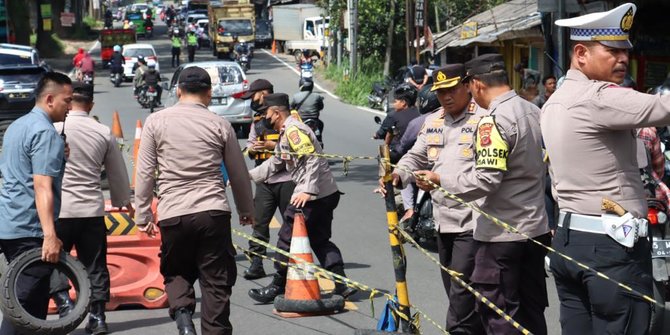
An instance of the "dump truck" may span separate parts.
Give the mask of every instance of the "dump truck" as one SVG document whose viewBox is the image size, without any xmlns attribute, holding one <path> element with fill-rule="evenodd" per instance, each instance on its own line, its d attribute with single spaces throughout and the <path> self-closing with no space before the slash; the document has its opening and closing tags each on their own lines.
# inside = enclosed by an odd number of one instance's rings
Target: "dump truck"
<svg viewBox="0 0 670 335">
<path fill-rule="evenodd" d="M 247 0 L 237 0 L 235 1 L 211 1 L 208 6 L 209 28 L 209 35 L 212 41 L 212 47 L 213 55 L 221 59 L 225 59 L 229 58 L 234 46 L 233 36 L 237 36 L 238 40 L 243 40 L 253 45 L 255 38 L 255 12 L 254 5 Z"/>
<path fill-rule="evenodd" d="M 329 23 L 329 17 L 326 17 L 324 9 L 312 4 L 295 4 L 287 5 L 273 6 L 273 28 L 275 41 L 279 43 L 279 47 L 286 53 L 294 54 L 298 58 L 303 50 L 309 50 L 312 55 L 320 56 L 320 52 L 328 46 L 327 31 Z"/>
</svg>

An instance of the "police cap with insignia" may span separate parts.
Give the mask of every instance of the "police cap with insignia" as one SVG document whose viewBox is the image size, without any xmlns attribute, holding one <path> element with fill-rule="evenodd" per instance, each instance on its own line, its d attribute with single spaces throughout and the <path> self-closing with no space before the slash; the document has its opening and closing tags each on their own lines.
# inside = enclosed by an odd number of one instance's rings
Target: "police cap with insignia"
<svg viewBox="0 0 670 335">
<path fill-rule="evenodd" d="M 258 110 L 264 110 L 270 107 L 277 106 L 285 106 L 288 111 L 289 107 L 289 95 L 282 93 L 275 93 L 269 94 L 264 96 L 263 101 L 263 105 Z"/>
<path fill-rule="evenodd" d="M 94 90 L 93 85 L 85 83 L 80 81 L 77 81 L 72 83 L 73 93 L 73 98 L 78 98 L 86 100 L 92 101 L 93 99 Z"/>
<path fill-rule="evenodd" d="M 631 3 L 626 3 L 609 11 L 593 13 L 569 19 L 563 19 L 555 21 L 555 25 L 570 28 L 570 39 L 574 41 L 596 41 L 608 47 L 620 49 L 631 49 L 633 46 L 629 39 L 629 32 L 632 26 L 634 17 L 636 10 L 636 6 Z"/>
<path fill-rule="evenodd" d="M 208 88 L 212 85 L 210 76 L 208 72 L 202 68 L 197 66 L 191 66 L 184 69 L 179 76 L 178 83 L 179 86 L 187 86 L 193 88 Z"/>
<path fill-rule="evenodd" d="M 505 65 L 504 60 L 502 55 L 493 53 L 481 55 L 465 63 L 465 66 L 467 70 L 467 76 L 469 77 L 477 75 L 487 74 L 496 71 L 505 70 Z"/>
<path fill-rule="evenodd" d="M 441 89 L 454 87 L 458 84 L 464 79 L 466 74 L 464 65 L 459 63 L 457 64 L 450 64 L 438 69 L 434 71 L 432 75 L 433 79 L 433 85 L 430 91 L 435 91 Z"/>
</svg>

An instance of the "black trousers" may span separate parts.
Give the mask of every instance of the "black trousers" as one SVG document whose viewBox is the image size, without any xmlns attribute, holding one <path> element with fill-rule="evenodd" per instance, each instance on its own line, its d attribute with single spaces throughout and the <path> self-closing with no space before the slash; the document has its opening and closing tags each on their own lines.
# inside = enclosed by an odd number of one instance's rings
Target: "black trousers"
<svg viewBox="0 0 670 335">
<path fill-rule="evenodd" d="M 469 291 L 459 284 L 452 281 L 451 277 L 446 271 L 441 271 L 441 275 L 444 287 L 449 301 L 449 305 L 446 322 L 447 330 L 450 334 L 468 334 L 473 335 L 484 334 L 483 326 L 479 315 L 475 310 L 476 299 Z M 460 233 L 438 233 L 437 243 L 439 259 L 441 264 L 446 267 L 463 274 L 460 278 L 470 284 L 470 278 L 474 268 L 475 248 L 475 242 L 471 231 Z"/>
<path fill-rule="evenodd" d="M 585 270 L 555 254 L 550 254 L 550 266 L 555 280 L 560 302 L 560 320 L 563 334 L 646 334 L 649 327 L 651 304 L 639 298 L 633 296 L 613 283 L 597 276 L 594 272 Z M 623 283 L 644 294 L 651 295 L 653 283 L 649 241 L 645 238 L 639 239 L 632 249 L 628 250 L 607 235 L 582 232 L 558 227 L 553 243 L 555 249 L 590 267 L 602 272 L 614 280 Z"/>
<path fill-rule="evenodd" d="M 46 319 L 48 309 L 49 297 L 49 279 L 54 267 L 47 265 L 38 263 L 29 267 L 21 273 L 18 280 L 16 293 L 21 304 L 26 311 L 35 317 L 41 319 Z M 8 262 L 12 261 L 17 257 L 24 252 L 42 247 L 43 241 L 41 238 L 19 238 L 21 239 L 4 240 L 0 240 L 0 246 Z M 0 335 L 7 335 L 20 334 L 7 318 L 3 318 L 0 327 Z"/>
<path fill-rule="evenodd" d="M 92 217 L 88 218 L 71 218 L 59 219 L 56 223 L 56 231 L 57 235 L 63 244 L 63 249 L 69 253 L 74 246 L 77 252 L 77 257 L 87 269 L 88 276 L 92 287 L 91 303 L 102 302 L 108 302 L 110 298 L 110 277 L 107 265 L 107 229 L 104 221 L 104 217 Z M 54 271 L 51 278 L 51 293 L 70 290 L 67 278 L 58 271 Z"/>
<path fill-rule="evenodd" d="M 530 241 L 508 242 L 486 242 L 476 241 L 475 267 L 471 279 L 473 283 L 472 287 L 535 335 L 547 335 L 547 327 L 543 312 L 548 305 L 544 265 L 545 249 Z M 520 333 L 509 322 L 478 300 L 477 305 L 477 310 L 481 316 L 487 334 L 516 334 Z M 551 237 L 549 233 L 534 238 L 546 245 L 550 245 Z"/>
<path fill-rule="evenodd" d="M 188 57 L 188 61 L 190 62 L 194 62 L 194 59 L 197 45 L 188 45 L 187 47 Z"/>
<path fill-rule="evenodd" d="M 163 276 L 169 303 L 169 314 L 173 319 L 177 309 L 184 308 L 194 312 L 196 301 L 193 285 L 198 279 L 202 291 L 201 310 L 201 334 L 232 334 L 232 326 L 229 320 L 230 312 L 230 298 L 237 274 L 234 249 L 231 238 L 231 212 L 217 211 L 205 211 L 162 220 L 158 223 L 161 234 L 161 262 L 160 269 Z"/>
<path fill-rule="evenodd" d="M 332 229 L 333 213 L 339 202 L 340 196 L 340 192 L 336 192 L 318 200 L 308 201 L 302 209 L 305 218 L 305 222 L 311 247 L 320 263 L 322 267 L 327 270 L 331 270 L 336 267 L 343 267 L 343 262 L 341 253 L 337 246 L 330 240 L 332 233 Z M 298 209 L 294 205 L 289 205 L 284 214 L 284 223 L 280 229 L 277 247 L 289 253 L 292 236 L 294 217 Z M 285 277 L 287 272 L 287 267 L 275 261 L 275 266 L 277 273 Z M 277 260 L 283 262 L 288 262 L 288 257 L 281 255 L 277 255 Z"/>
<path fill-rule="evenodd" d="M 181 48 L 177 47 L 172 47 L 171 52 L 171 61 L 172 67 L 175 67 L 175 59 L 176 61 L 176 66 L 179 66 L 180 64 L 180 58 Z"/>
<path fill-rule="evenodd" d="M 295 187 L 295 183 L 291 181 L 286 182 L 270 184 L 265 183 L 256 184 L 256 191 L 254 199 L 255 213 L 255 223 L 253 227 L 253 231 L 252 236 L 265 242 L 269 242 L 270 236 L 269 226 L 272 219 L 277 208 L 279 208 L 282 218 L 290 200 Z M 265 255 L 267 251 L 265 247 L 253 241 L 249 241 L 249 250 L 259 254 Z"/>
</svg>

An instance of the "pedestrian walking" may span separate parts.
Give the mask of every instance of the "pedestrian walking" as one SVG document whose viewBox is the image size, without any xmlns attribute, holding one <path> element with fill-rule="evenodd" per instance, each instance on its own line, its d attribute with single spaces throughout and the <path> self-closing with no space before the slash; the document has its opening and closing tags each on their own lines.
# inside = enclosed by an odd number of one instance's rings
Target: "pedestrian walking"
<svg viewBox="0 0 670 335">
<path fill-rule="evenodd" d="M 484 54 L 466 63 L 469 89 L 477 105 L 488 110 L 478 121 L 474 141 L 462 144 L 460 156 L 467 152 L 474 152 L 475 167 L 467 172 L 442 175 L 424 169 L 416 172 L 467 202 L 477 200 L 481 210 L 509 224 L 522 233 L 547 245 L 551 242 L 544 204 L 544 184 L 546 168 L 542 158 L 542 142 L 539 125 L 540 110 L 536 106 L 520 97 L 511 89 L 503 58 L 498 54 Z M 476 242 L 475 265 L 470 278 L 476 290 L 534 334 L 548 334 L 543 310 L 548 306 L 545 278 L 544 261 L 546 250 L 520 235 L 506 230 L 482 215 L 475 215 L 476 222 L 473 236 Z M 509 321 L 478 301 L 476 310 L 481 315 L 487 334 L 509 334 L 518 332 Z M 417 185 L 423 190 L 432 190 L 433 186 L 417 178 Z"/>
<path fill-rule="evenodd" d="M 54 123 L 57 132 L 66 134 L 70 151 L 70 156 L 65 168 L 62 189 L 62 204 L 59 218 L 56 223 L 56 234 L 63 244 L 64 251 L 69 253 L 74 246 L 77 251 L 77 257 L 86 268 L 92 288 L 89 311 L 89 318 L 85 330 L 93 334 L 106 334 L 108 330 L 105 314 L 105 304 L 110 300 L 110 278 L 107 266 L 107 230 L 104 219 L 105 207 L 101 184 L 101 170 L 105 171 L 108 179 L 112 206 L 120 208 L 125 206 L 133 217 L 134 209 L 130 201 L 130 193 L 129 180 L 125 163 L 115 137 L 111 133 L 110 128 L 99 123 L 89 115 L 94 105 L 93 86 L 78 82 L 73 84 L 73 92 L 72 109 L 64 122 Z M 66 278 L 55 271 L 52 280 L 51 290 L 59 309 L 61 318 L 69 305 L 69 285 Z"/>
<path fill-rule="evenodd" d="M 629 63 L 628 52 L 633 46 L 628 38 L 636 10 L 635 4 L 627 3 L 609 11 L 556 21 L 556 25 L 570 28 L 572 54 L 570 67 L 562 84 L 544 105 L 541 119 L 542 131 L 549 159 L 553 188 L 560 210 L 557 230 L 553 244 L 556 250 L 644 294 L 652 295 L 652 271 L 649 242 L 646 236 L 647 222 L 647 206 L 639 169 L 646 161 L 643 144 L 636 138 L 636 128 L 670 125 L 670 97 L 645 94 L 617 85 L 623 83 Z M 601 278 L 595 272 L 580 270 L 575 264 L 551 253 L 550 262 L 560 302 L 560 318 L 563 334 L 589 334 L 618 333 L 645 334 L 649 326 L 650 304 L 642 299 Z M 604 213 L 601 208 L 603 198 L 614 200 L 631 213 L 633 218 L 626 220 Z"/>
<path fill-rule="evenodd" d="M 403 187 L 416 181 L 413 175 L 410 171 L 429 170 L 440 176 L 447 176 L 459 173 L 468 173 L 474 166 L 474 152 L 470 148 L 478 120 L 485 112 L 474 102 L 464 80 L 466 76 L 464 64 L 450 64 L 433 72 L 433 83 L 432 90 L 435 91 L 442 107 L 436 112 L 427 116 L 413 147 L 400 159 L 394 172 L 394 177 Z M 432 190 L 433 216 L 436 223 L 438 252 L 440 263 L 444 266 L 463 275 L 461 279 L 471 284 L 471 277 L 475 263 L 475 241 L 473 237 L 474 222 L 471 209 L 463 205 L 445 201 L 444 196 L 439 190 Z M 476 298 L 469 291 L 460 285 L 452 283 L 451 275 L 442 270 L 441 275 L 449 303 L 446 325 L 447 332 L 454 334 L 484 334 L 484 329 L 479 315 L 475 309 Z"/>
<path fill-rule="evenodd" d="M 72 94 L 72 83 L 68 76 L 54 72 L 46 72 L 38 82 L 35 92 L 36 103 L 32 110 L 12 123 L 4 134 L 1 169 L 3 180 L 0 196 L 0 246 L 6 259 L 10 262 L 26 251 L 42 248 L 42 261 L 49 263 L 58 263 L 63 242 L 57 236 L 54 221 L 59 215 L 61 200 L 61 189 L 67 151 L 64 139 L 59 135 L 52 123 L 64 120 L 71 106 Z M 49 285 L 52 267 L 47 265 L 35 265 L 21 272 L 16 284 L 17 297 L 24 309 L 33 316 L 40 319 L 46 319 L 49 299 Z M 0 334 L 18 334 L 17 330 L 7 318 L 3 318 L 0 327 Z"/>
<path fill-rule="evenodd" d="M 152 236 L 160 229 L 161 239 L 161 268 L 169 303 L 169 314 L 176 322 L 180 334 L 195 334 L 192 318 L 196 302 L 193 285 L 197 279 L 202 289 L 201 330 L 202 334 L 232 334 L 233 328 L 230 322 L 230 298 L 237 274 L 231 235 L 231 209 L 227 198 L 220 165 L 225 163 L 241 225 L 253 224 L 253 206 L 250 180 L 235 133 L 230 123 L 207 109 L 211 99 L 212 84 L 210 76 L 204 69 L 194 66 L 185 69 L 180 73 L 177 84 L 178 103 L 148 117 L 142 133 L 137 169 L 135 202 L 137 210 L 136 221 L 141 230 Z M 159 220 L 156 227 L 151 210 L 151 204 L 155 187 L 157 188 Z"/>
<path fill-rule="evenodd" d="M 279 232 L 278 248 L 289 253 L 292 236 L 294 215 L 301 210 L 304 215 L 310 244 L 322 267 L 341 276 L 345 276 L 344 265 L 341 253 L 337 246 L 331 241 L 333 213 L 339 202 L 340 194 L 326 159 L 308 154 L 322 153 L 322 149 L 315 135 L 310 128 L 290 113 L 288 95 L 281 93 L 265 95 L 262 108 L 265 112 L 265 119 L 271 124 L 273 129 L 280 131 L 279 145 L 275 150 L 275 154 L 259 166 L 248 172 L 256 183 L 264 182 L 277 171 L 287 169 L 296 185 L 289 205 L 284 213 L 284 222 Z M 278 255 L 275 264 L 276 273 L 271 283 L 263 288 L 249 290 L 249 296 L 260 303 L 272 303 L 277 295 L 284 294 L 286 281 L 288 256 Z M 333 292 L 346 298 L 358 291 L 338 282 Z"/>
<path fill-rule="evenodd" d="M 295 186 L 288 171 L 284 170 L 275 173 L 264 182 L 257 184 L 254 197 L 255 220 L 252 236 L 267 243 L 270 239 L 269 225 L 278 208 L 282 217 L 291 199 Z M 274 151 L 279 140 L 279 131 L 274 129 L 270 123 L 265 119 L 265 109 L 261 108 L 265 96 L 273 93 L 273 85 L 265 79 L 258 79 L 251 83 L 249 90 L 241 99 L 251 99 L 251 107 L 254 111 L 255 115 L 250 131 L 246 146 L 249 156 L 255 161 L 255 166 L 259 166 L 271 156 L 267 151 Z M 245 270 L 243 276 L 247 279 L 258 279 L 266 276 L 263 266 L 261 255 L 266 255 L 266 247 L 250 240 L 249 245 L 251 263 L 249 268 Z"/>
</svg>

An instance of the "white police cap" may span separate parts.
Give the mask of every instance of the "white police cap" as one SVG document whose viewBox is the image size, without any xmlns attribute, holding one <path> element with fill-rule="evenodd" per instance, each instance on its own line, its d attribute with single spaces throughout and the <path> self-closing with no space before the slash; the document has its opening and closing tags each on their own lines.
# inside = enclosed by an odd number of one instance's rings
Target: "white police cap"
<svg viewBox="0 0 670 335">
<path fill-rule="evenodd" d="M 632 26 L 634 17 L 636 10 L 636 6 L 631 3 L 627 3 L 606 12 L 599 12 L 568 19 L 563 19 L 555 21 L 556 26 L 568 27 L 571 28 L 570 35 L 570 39 L 576 41 L 597 41 L 604 45 L 614 48 L 625 49 L 629 49 L 633 47 L 629 39 L 629 32 Z"/>
</svg>

